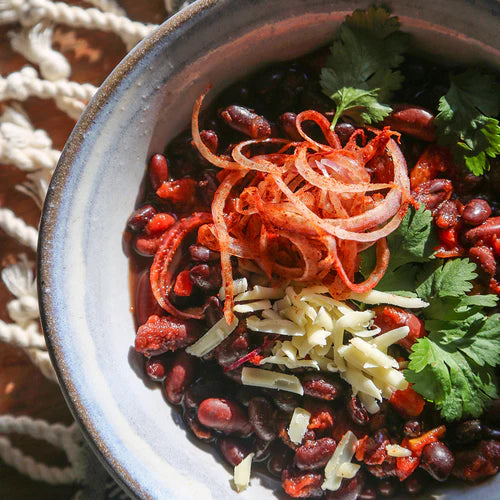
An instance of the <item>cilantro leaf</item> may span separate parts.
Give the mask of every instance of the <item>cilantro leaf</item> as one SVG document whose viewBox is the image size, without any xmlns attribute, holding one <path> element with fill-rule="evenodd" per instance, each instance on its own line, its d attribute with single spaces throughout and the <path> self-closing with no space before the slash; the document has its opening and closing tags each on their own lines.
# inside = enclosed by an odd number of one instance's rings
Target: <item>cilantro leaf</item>
<svg viewBox="0 0 500 500">
<path fill-rule="evenodd" d="M 475 273 L 476 265 L 467 259 L 450 259 L 443 264 L 442 259 L 425 267 L 418 277 L 420 283 L 416 289 L 418 296 L 424 300 L 429 301 L 435 298 L 452 297 L 459 297 L 472 290 L 473 285 L 470 281 L 477 277 L 477 273 Z"/>
<path fill-rule="evenodd" d="M 357 10 L 345 20 L 339 29 L 337 38 L 330 49 L 331 53 L 321 73 L 320 82 L 323 92 L 335 102 L 336 110 L 332 125 L 332 130 L 341 115 L 348 116 L 359 123 L 371 123 L 383 120 L 391 111 L 390 107 L 380 103 L 388 101 L 393 91 L 401 87 L 403 77 L 399 71 L 393 71 L 403 60 L 403 53 L 408 45 L 408 35 L 399 31 L 400 24 L 397 17 L 391 17 L 388 11 L 381 7 L 371 7 L 366 10 Z"/>
<path fill-rule="evenodd" d="M 432 213 L 421 205 L 418 210 L 410 206 L 399 227 L 387 237 L 387 241 L 391 254 L 388 269 L 376 287 L 377 290 L 389 292 L 407 296 L 415 296 L 415 284 L 418 267 L 413 264 L 429 261 L 433 257 L 434 249 L 438 242 L 436 231 L 432 223 Z M 375 249 L 371 247 L 360 254 L 361 258 L 360 272 L 366 279 L 375 265 Z"/>
<path fill-rule="evenodd" d="M 457 161 L 463 164 L 475 175 L 480 175 L 490 169 L 490 158 L 494 158 L 500 154 L 500 128 L 498 120 L 493 118 L 499 114 L 500 106 L 500 90 L 498 82 L 492 75 L 468 69 L 466 72 L 451 77 L 450 87 L 447 93 L 440 98 L 435 124 L 439 135 L 440 142 L 451 147 Z"/>
<path fill-rule="evenodd" d="M 482 413 L 489 400 L 496 397 L 496 390 L 494 382 L 494 366 L 500 362 L 500 317 L 496 314 L 487 319 L 481 314 L 475 314 L 467 321 L 434 323 L 426 322 L 426 328 L 432 328 L 430 335 L 420 339 L 412 346 L 408 368 L 405 372 L 406 379 L 413 384 L 413 388 L 429 401 L 433 401 L 443 417 L 448 420 L 456 420 L 465 415 L 476 417 Z"/>
</svg>

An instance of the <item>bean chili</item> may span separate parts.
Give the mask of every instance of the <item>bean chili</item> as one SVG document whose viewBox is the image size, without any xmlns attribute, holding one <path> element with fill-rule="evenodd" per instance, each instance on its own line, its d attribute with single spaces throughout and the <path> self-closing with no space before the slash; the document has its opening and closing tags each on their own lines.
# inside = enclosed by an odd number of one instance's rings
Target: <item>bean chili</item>
<svg viewBox="0 0 500 500">
<path fill-rule="evenodd" d="M 431 405 L 408 399 L 383 403 L 380 411 L 372 415 L 336 374 L 295 370 L 304 388 L 305 395 L 241 386 L 241 366 L 232 368 L 239 359 L 248 355 L 247 363 L 257 365 L 271 347 L 262 347 L 262 337 L 247 329 L 243 313 L 238 328 L 220 345 L 200 359 L 186 353 L 183 349 L 204 334 L 223 314 L 218 291 L 222 283 L 219 253 L 199 244 L 196 237 L 201 213 L 210 212 L 211 199 L 225 172 L 213 169 L 192 144 L 189 130 L 172 139 L 164 154 L 155 154 L 150 161 L 142 199 L 128 220 L 125 235 L 131 257 L 134 309 L 138 329 L 135 350 L 145 356 L 145 376 L 163 386 L 168 401 L 179 408 L 187 428 L 202 441 L 213 443 L 228 464 L 235 467 L 249 452 L 255 452 L 254 463 L 282 481 L 286 494 L 295 497 L 371 499 L 418 493 L 453 476 L 466 481 L 476 481 L 496 473 L 500 464 L 499 403 L 495 403 L 488 416 L 449 425 L 445 434 L 428 439 L 428 433 L 440 425 L 440 418 Z M 438 66 L 412 56 L 403 66 L 409 83 L 397 97 L 410 104 L 399 105 L 385 123 L 401 133 L 401 142 L 409 167 L 413 197 L 431 211 L 439 234 L 438 257 L 468 256 L 481 270 L 476 286 L 491 293 L 500 293 L 500 206 L 497 196 L 500 191 L 500 169 L 471 180 L 454 163 L 447 150 L 429 143 L 435 140 L 433 120 L 442 81 Z M 298 112 L 308 109 L 330 112 L 332 103 L 319 91 L 317 61 L 325 55 L 323 50 L 311 56 L 266 68 L 225 90 L 203 118 L 202 140 L 212 153 L 229 153 L 234 144 L 249 138 L 279 137 L 294 140 L 301 139 L 294 122 Z M 170 297 L 173 308 L 189 313 L 182 318 L 161 309 L 151 293 L 148 270 L 166 232 L 186 217 L 193 218 L 193 228 L 182 242 L 175 265 L 174 284 Z M 346 430 L 351 430 L 359 438 L 356 457 L 363 467 L 353 479 L 343 479 L 340 490 L 325 493 L 321 488 L 324 468 Z M 375 323 L 385 331 L 401 325 L 410 325 L 410 333 L 401 346 L 402 351 L 426 333 L 422 321 L 409 312 L 390 306 L 379 306 Z M 295 407 L 306 408 L 313 416 L 302 444 L 291 443 L 287 430 Z M 403 459 L 387 456 L 386 446 L 422 439 L 412 457 Z M 344 145 L 357 128 L 347 121 L 338 123 L 335 130 Z M 234 277 L 251 277 L 251 273 L 231 258 Z M 373 168 L 374 182 L 384 182 L 384 169 Z"/>
</svg>

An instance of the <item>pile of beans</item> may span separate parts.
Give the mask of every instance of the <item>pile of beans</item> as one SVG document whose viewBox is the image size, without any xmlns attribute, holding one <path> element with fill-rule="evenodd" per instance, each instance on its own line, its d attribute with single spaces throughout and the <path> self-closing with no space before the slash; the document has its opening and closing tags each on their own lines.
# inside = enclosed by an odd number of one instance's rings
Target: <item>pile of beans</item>
<svg viewBox="0 0 500 500">
<path fill-rule="evenodd" d="M 304 396 L 241 385 L 241 368 L 226 370 L 237 360 L 262 343 L 262 338 L 247 330 L 244 315 L 239 315 L 240 325 L 221 345 L 201 359 L 188 355 L 183 349 L 202 335 L 222 317 L 222 306 L 217 295 L 221 282 L 219 254 L 198 244 L 194 234 L 185 242 L 171 299 L 177 308 L 197 307 L 203 311 L 203 320 L 175 318 L 163 312 L 153 297 L 149 281 L 149 267 L 163 235 L 179 218 L 201 211 L 209 211 L 213 195 L 218 185 L 217 172 L 198 154 L 187 130 L 171 142 L 164 155 L 156 154 L 151 160 L 141 202 L 128 221 L 125 239 L 130 252 L 137 326 L 136 350 L 144 356 L 146 376 L 163 386 L 166 399 L 179 408 L 187 429 L 202 441 L 212 443 L 229 465 L 236 466 L 250 451 L 255 453 L 253 467 L 266 470 L 281 481 L 286 492 L 293 497 L 323 497 L 329 499 L 371 499 L 417 493 L 452 476 L 472 482 L 496 473 L 500 464 L 500 399 L 481 419 L 467 420 L 448 426 L 445 438 L 424 446 L 419 467 L 402 483 L 397 476 L 396 460 L 385 453 L 385 445 L 416 437 L 442 424 L 438 415 L 428 403 L 419 418 L 410 417 L 384 401 L 379 413 L 371 416 L 339 376 L 294 369 L 304 388 Z M 229 152 L 233 144 L 247 138 L 278 137 L 298 138 L 295 123 L 296 113 L 306 109 L 331 112 L 331 102 L 320 93 L 318 72 L 325 58 L 325 50 L 303 59 L 267 68 L 226 90 L 203 118 L 202 141 L 217 154 Z M 481 271 L 477 286 L 494 291 L 498 284 L 500 245 L 500 218 L 494 194 L 500 191 L 500 175 L 493 174 L 465 182 L 464 173 L 433 167 L 415 189 L 415 196 L 433 212 L 443 251 L 467 256 L 477 263 Z M 398 96 L 401 101 L 416 103 L 413 107 L 400 107 L 391 124 L 403 132 L 403 147 L 410 167 L 422 155 L 433 136 L 432 113 L 419 106 L 436 109 L 437 99 L 443 92 L 443 72 L 418 59 L 409 59 L 404 70 L 410 82 Z M 344 433 L 350 429 L 360 439 L 366 436 L 363 466 L 352 480 L 343 479 L 340 490 L 326 493 L 321 489 L 324 468 Z M 287 431 L 295 407 L 306 408 L 312 415 L 309 429 L 299 447 L 291 441 Z M 341 123 L 335 129 L 344 144 L 356 128 L 350 123 Z M 410 313 L 404 313 L 402 322 L 422 329 L 418 319 Z M 409 346 L 396 347 L 395 356 L 407 357 Z M 235 276 L 253 277 L 234 264 Z M 383 175 L 374 165 L 374 176 Z"/>
</svg>

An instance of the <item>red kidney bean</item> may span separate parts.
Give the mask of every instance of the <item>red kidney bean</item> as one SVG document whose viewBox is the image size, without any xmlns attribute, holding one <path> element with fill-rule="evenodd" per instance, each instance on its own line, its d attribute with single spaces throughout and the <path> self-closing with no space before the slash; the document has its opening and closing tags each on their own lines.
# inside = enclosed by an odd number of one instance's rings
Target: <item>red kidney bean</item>
<svg viewBox="0 0 500 500">
<path fill-rule="evenodd" d="M 171 316 L 161 316 L 151 315 L 145 324 L 139 327 L 135 341 L 135 347 L 136 351 L 148 356 L 161 354 L 167 351 L 173 351 L 191 344 L 200 336 L 204 329 L 203 323 L 195 320 L 187 320 L 175 318 Z"/>
<path fill-rule="evenodd" d="M 331 401 L 339 397 L 342 392 L 342 386 L 340 382 L 333 377 L 325 374 L 307 373 L 301 380 L 305 395 L 316 398 Z"/>
<path fill-rule="evenodd" d="M 127 222 L 127 226 L 131 231 L 136 232 L 140 232 L 145 228 L 147 224 L 157 213 L 156 209 L 152 205 L 144 205 L 138 208 L 132 213 Z"/>
<path fill-rule="evenodd" d="M 155 154 L 150 161 L 149 172 L 150 181 L 153 189 L 156 191 L 164 182 L 168 181 L 169 175 L 169 168 L 167 160 L 164 155 L 160 154 Z"/>
<path fill-rule="evenodd" d="M 490 238 L 495 235 L 500 239 L 500 216 L 496 217 L 492 217 L 488 219 L 482 224 L 478 226 L 468 230 L 465 234 L 465 238 L 469 243 L 473 244 L 480 240 L 485 240 Z"/>
<path fill-rule="evenodd" d="M 271 124 L 263 117 L 258 115 L 249 109 L 238 105 L 230 105 L 223 110 L 220 115 L 224 122 L 232 128 L 254 139 L 261 139 L 269 137 L 271 134 Z"/>
<path fill-rule="evenodd" d="M 444 443 L 438 441 L 429 444 L 424 447 L 422 451 L 420 467 L 430 474 L 435 479 L 442 482 L 446 480 L 452 471 L 454 464 L 454 458 L 452 453 Z"/>
<path fill-rule="evenodd" d="M 149 277 L 149 270 L 145 270 L 139 279 L 137 283 L 135 299 L 135 315 L 137 323 L 141 325 L 145 323 L 151 315 L 158 315 L 162 313 L 162 309 L 157 302 L 152 292 Z"/>
<path fill-rule="evenodd" d="M 166 361 L 164 357 L 155 357 L 150 358 L 146 360 L 145 369 L 146 374 L 151 380 L 156 381 L 162 381 L 166 378 L 167 370 Z"/>
<path fill-rule="evenodd" d="M 342 144 L 345 145 L 348 141 L 356 129 L 357 128 L 353 125 L 347 122 L 343 122 L 338 124 L 335 126 L 335 132 L 339 138 Z"/>
<path fill-rule="evenodd" d="M 407 420 L 404 425 L 403 432 L 406 437 L 413 438 L 420 436 L 423 432 L 423 427 L 421 422 L 417 420 Z"/>
<path fill-rule="evenodd" d="M 296 119 L 297 115 L 291 112 L 287 112 L 280 115 L 278 121 L 286 135 L 291 139 L 295 141 L 301 141 L 302 139 L 297 129 L 296 124 Z"/>
<path fill-rule="evenodd" d="M 197 417 L 197 413 L 195 409 L 186 409 L 183 416 L 185 422 L 196 437 L 201 440 L 207 442 L 211 441 L 213 438 L 211 430 L 202 425 L 199 421 Z"/>
<path fill-rule="evenodd" d="M 381 479 L 377 484 L 377 490 L 379 494 L 385 497 L 388 497 L 393 496 L 397 488 L 397 484 L 394 480 L 386 479 Z"/>
<path fill-rule="evenodd" d="M 366 409 L 357 396 L 352 396 L 349 401 L 347 405 L 347 412 L 350 417 L 355 424 L 359 425 L 364 425 L 368 423 L 370 418 L 368 413 Z"/>
<path fill-rule="evenodd" d="M 365 487 L 360 493 L 358 497 L 359 500 L 375 500 L 377 496 L 377 494 L 374 488 L 370 487 Z"/>
<path fill-rule="evenodd" d="M 295 443 L 291 441 L 288 431 L 290 420 L 289 416 L 284 418 L 281 414 L 277 419 L 276 426 L 278 430 L 278 435 L 282 442 L 291 449 L 295 451 L 298 447 Z"/>
<path fill-rule="evenodd" d="M 254 444 L 254 452 L 255 454 L 253 458 L 254 462 L 261 462 L 266 460 L 269 458 L 271 450 L 271 445 L 274 441 L 266 441 L 256 437 Z"/>
<path fill-rule="evenodd" d="M 217 266 L 205 264 L 201 264 L 193 267 L 190 271 L 190 279 L 193 284 L 205 292 L 209 293 L 218 291 L 222 284 L 221 274 L 220 270 Z"/>
<path fill-rule="evenodd" d="M 448 200 L 453 192 L 453 186 L 450 180 L 446 179 L 434 179 L 421 184 L 413 190 L 414 199 L 425 206 L 429 210 L 434 211 L 443 201 Z"/>
<path fill-rule="evenodd" d="M 245 411 L 238 405 L 224 398 L 210 398 L 203 401 L 198 408 L 198 418 L 201 423 L 207 427 L 220 431 L 227 434 L 237 433 L 241 435 L 246 435 L 250 433 L 252 429 Z"/>
<path fill-rule="evenodd" d="M 384 120 L 384 125 L 389 126 L 394 130 L 407 134 L 427 142 L 435 142 L 436 136 L 434 121 L 434 116 L 431 112 L 424 108 L 417 106 L 402 104 L 393 105 L 393 110 L 389 116 Z"/>
<path fill-rule="evenodd" d="M 219 144 L 217 133 L 213 130 L 203 130 L 200 132 L 200 136 L 202 141 L 213 154 L 216 154 L 218 147 L 218 142 Z"/>
<path fill-rule="evenodd" d="M 453 475 L 463 480 L 470 481 L 476 481 L 492 475 L 496 474 L 500 465 L 500 442 L 492 440 L 490 441 L 482 441 L 472 448 L 456 452 L 455 457 L 455 465 L 453 469 Z"/>
<path fill-rule="evenodd" d="M 285 469 L 292 459 L 292 450 L 279 442 L 274 442 L 271 448 L 271 454 L 269 459 L 267 463 L 267 468 L 269 472 L 273 475 L 277 477 L 281 477 L 283 470 Z"/>
<path fill-rule="evenodd" d="M 480 199 L 473 199 L 465 205 L 462 214 L 462 220 L 467 224 L 473 226 L 477 226 L 481 224 L 487 220 L 490 216 L 492 211 L 490 206 L 487 201 Z"/>
<path fill-rule="evenodd" d="M 215 261 L 219 260 L 220 256 L 218 252 L 213 251 L 204 246 L 196 244 L 192 244 L 194 245 L 190 245 L 189 250 L 191 258 L 195 261 L 206 262 Z"/>
<path fill-rule="evenodd" d="M 171 368 L 167 375 L 164 383 L 167 399 L 174 404 L 180 404 L 187 388 L 195 377 L 197 365 L 197 359 L 183 351 L 177 352 L 172 364 Z"/>
<path fill-rule="evenodd" d="M 365 482 L 363 473 L 360 470 L 353 478 L 349 479 L 343 479 L 339 489 L 335 491 L 327 491 L 326 496 L 326 500 L 357 500 L 359 497 Z"/>
<path fill-rule="evenodd" d="M 475 246 L 469 249 L 469 257 L 472 261 L 476 263 L 479 268 L 483 270 L 487 274 L 494 275 L 496 271 L 496 260 L 493 251 L 490 247 L 484 246 Z"/>
<path fill-rule="evenodd" d="M 324 467 L 335 451 L 337 444 L 335 440 L 329 437 L 325 437 L 315 441 L 307 441 L 296 449 L 294 459 L 294 466 L 301 470 L 312 470 Z"/>
<path fill-rule="evenodd" d="M 133 244 L 134 248 L 137 253 L 142 256 L 149 257 L 154 256 L 160 244 L 161 236 L 149 235 L 138 234 L 134 236 Z"/>
<path fill-rule="evenodd" d="M 319 473 L 305 472 L 300 472 L 290 468 L 283 469 L 282 478 L 282 486 L 286 493 L 293 498 L 300 498 L 321 497 L 324 493 L 321 487 L 324 480 L 323 475 Z"/>
<path fill-rule="evenodd" d="M 460 216 L 457 204 L 460 203 L 456 200 L 447 200 L 440 204 L 436 211 L 434 220 L 437 226 L 441 229 L 448 229 L 456 226 L 459 220 Z"/>
<path fill-rule="evenodd" d="M 275 422 L 276 412 L 269 401 L 263 397 L 254 397 L 249 401 L 248 408 L 249 420 L 256 435 L 263 440 L 270 441 L 275 440 L 277 433 L 275 426 Z"/>
<path fill-rule="evenodd" d="M 480 420 L 469 420 L 461 422 L 456 426 L 455 431 L 455 435 L 457 439 L 461 443 L 470 443 L 478 440 L 481 438 L 482 430 L 482 425 Z"/>
<path fill-rule="evenodd" d="M 385 479 L 397 476 L 396 466 L 396 462 L 397 461 L 393 460 L 389 462 L 385 460 L 382 464 L 372 465 L 367 465 L 367 469 L 371 474 L 377 478 L 381 479 Z"/>
<path fill-rule="evenodd" d="M 218 445 L 221 452 L 226 461 L 233 467 L 237 465 L 250 453 L 250 449 L 248 443 L 240 439 L 230 436 L 223 436 L 218 441 Z"/>
<path fill-rule="evenodd" d="M 300 398 L 294 394 L 284 391 L 280 391 L 273 395 L 273 400 L 275 404 L 282 412 L 287 413 L 293 413 L 296 407 L 300 406 Z"/>
<path fill-rule="evenodd" d="M 198 190 L 202 198 L 204 203 L 207 207 L 211 207 L 212 201 L 217 190 L 219 183 L 216 176 L 216 172 L 212 170 L 204 170 L 202 174 L 202 179 L 198 183 Z"/>
</svg>

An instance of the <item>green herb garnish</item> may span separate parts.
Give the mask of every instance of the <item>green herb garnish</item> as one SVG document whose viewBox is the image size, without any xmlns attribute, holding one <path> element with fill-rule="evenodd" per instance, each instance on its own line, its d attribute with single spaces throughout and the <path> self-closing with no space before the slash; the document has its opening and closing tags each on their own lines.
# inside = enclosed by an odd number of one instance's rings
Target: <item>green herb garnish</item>
<svg viewBox="0 0 500 500">
<path fill-rule="evenodd" d="M 330 49 L 331 54 L 326 63 L 326 67 L 322 69 L 320 81 L 323 92 L 335 102 L 336 109 L 331 128 L 333 129 L 341 116 L 348 116 L 358 124 L 375 123 L 384 119 L 393 109 L 384 103 L 389 100 L 393 92 L 401 87 L 403 77 L 401 73 L 393 70 L 404 60 L 403 54 L 408 46 L 408 35 L 399 30 L 400 26 L 398 18 L 390 15 L 388 11 L 381 7 L 371 7 L 367 10 L 357 10 L 345 20 L 339 29 L 337 38 Z"/>
<path fill-rule="evenodd" d="M 465 165 L 474 175 L 480 175 L 490 169 L 490 159 L 494 158 L 500 154 L 500 128 L 498 120 L 494 118 L 500 112 L 500 86 L 493 76 L 477 71 L 469 70 L 463 73 L 450 77 L 450 89 L 439 101 L 439 112 L 435 119 L 439 140 L 443 144 L 451 148 L 458 162 Z"/>
</svg>

